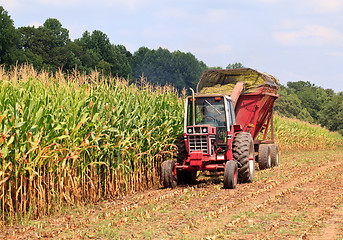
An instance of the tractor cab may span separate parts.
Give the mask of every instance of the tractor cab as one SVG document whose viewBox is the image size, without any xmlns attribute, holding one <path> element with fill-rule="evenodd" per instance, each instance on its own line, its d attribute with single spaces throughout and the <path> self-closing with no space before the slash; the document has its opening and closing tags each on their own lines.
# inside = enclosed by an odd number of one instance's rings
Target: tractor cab
<svg viewBox="0 0 343 240">
<path fill-rule="evenodd" d="M 233 104 L 231 98 L 225 95 L 194 95 L 186 98 L 185 111 L 184 134 L 185 138 L 186 148 L 189 155 L 188 157 L 183 165 L 187 165 L 198 170 L 205 170 L 203 169 L 212 166 L 207 163 L 220 161 L 224 162 L 233 157 L 227 155 L 229 140 L 232 138 L 233 132 L 232 126 L 235 125 L 235 116 Z"/>
</svg>

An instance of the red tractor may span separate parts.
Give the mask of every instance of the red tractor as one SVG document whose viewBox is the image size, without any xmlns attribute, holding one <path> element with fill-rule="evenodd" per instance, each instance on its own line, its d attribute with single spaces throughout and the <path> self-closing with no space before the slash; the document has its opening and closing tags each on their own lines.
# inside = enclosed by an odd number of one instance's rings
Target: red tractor
<svg viewBox="0 0 343 240">
<path fill-rule="evenodd" d="M 247 68 L 235 69 L 211 70 L 204 72 L 197 86 L 197 95 L 192 89 L 192 96 L 187 97 L 185 103 L 184 133 L 181 140 L 177 144 L 178 148 L 173 160 L 164 161 L 162 165 L 162 181 L 165 188 L 174 188 L 178 182 L 189 183 L 195 180 L 198 171 L 224 171 L 224 188 L 233 189 L 237 183 L 247 183 L 253 180 L 255 173 L 255 160 L 259 165 L 259 169 L 265 169 L 278 165 L 279 157 L 278 148 L 274 141 L 273 122 L 273 104 L 278 97 L 276 93 L 279 87 L 278 80 L 271 75 Z"/>
</svg>

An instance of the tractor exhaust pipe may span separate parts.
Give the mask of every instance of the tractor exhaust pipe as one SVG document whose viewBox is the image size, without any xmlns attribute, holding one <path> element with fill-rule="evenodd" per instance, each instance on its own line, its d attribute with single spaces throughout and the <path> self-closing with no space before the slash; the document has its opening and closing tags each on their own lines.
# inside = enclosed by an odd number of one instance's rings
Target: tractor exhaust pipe
<svg viewBox="0 0 343 240">
<path fill-rule="evenodd" d="M 195 93 L 193 89 L 191 87 L 190 89 L 192 93 L 192 113 L 193 123 L 193 127 L 195 124 Z"/>
</svg>

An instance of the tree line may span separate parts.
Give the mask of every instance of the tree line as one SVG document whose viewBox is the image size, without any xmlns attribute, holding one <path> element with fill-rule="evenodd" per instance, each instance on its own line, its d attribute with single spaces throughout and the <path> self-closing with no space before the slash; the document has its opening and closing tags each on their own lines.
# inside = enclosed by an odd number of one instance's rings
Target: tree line
<svg viewBox="0 0 343 240">
<path fill-rule="evenodd" d="M 274 109 L 281 115 L 291 118 L 295 118 L 323 126 L 332 131 L 337 131 L 343 136 L 343 92 L 336 93 L 331 89 L 324 89 L 313 84 L 307 81 L 299 81 L 297 82 L 288 82 L 286 86 L 281 85 L 280 89 L 278 90 L 279 98 L 276 102 Z"/>
<path fill-rule="evenodd" d="M 30 26 L 15 28 L 13 21 L 4 8 L 0 5 L 0 65 L 10 66 L 16 64 L 31 64 L 38 70 L 44 69 L 54 72 L 58 70 L 65 72 L 72 72 L 75 68 L 82 73 L 89 73 L 95 69 L 105 75 L 118 76 L 135 81 L 142 76 L 146 77 L 150 83 L 161 85 L 170 84 L 179 90 L 191 88 L 195 89 L 200 76 L 206 69 L 215 69 L 219 67 L 208 67 L 204 62 L 200 61 L 192 54 L 179 51 L 171 52 L 167 49 L 159 48 L 155 50 L 143 46 L 133 53 L 127 50 L 125 46 L 112 44 L 106 34 L 98 30 L 91 32 L 85 31 L 81 37 L 72 41 L 69 36 L 69 31 L 56 19 L 50 18 L 46 20 L 42 26 L 36 27 Z M 343 136 L 343 92 L 337 93 L 330 89 L 324 89 L 308 82 L 300 81 L 296 82 L 288 82 L 286 86 L 281 86 L 279 92 L 280 97 L 275 104 L 275 110 L 281 115 L 292 118 L 296 118 L 321 125 L 333 131 L 339 131 Z M 225 67 L 230 69 L 244 67 L 241 63 L 233 63 Z"/>
<path fill-rule="evenodd" d="M 198 60 L 193 54 L 179 51 L 170 52 L 168 49 L 159 48 L 156 50 L 145 47 L 141 47 L 133 54 L 127 50 L 125 46 L 112 44 L 106 34 L 98 30 L 91 32 L 85 31 L 81 37 L 72 41 L 69 37 L 69 31 L 56 19 L 50 18 L 46 20 L 42 26 L 36 27 L 30 26 L 15 28 L 13 21 L 6 10 L 0 6 L 0 63 L 9 66 L 16 64 L 31 64 L 38 70 L 44 69 L 54 72 L 61 69 L 64 72 L 72 72 L 75 68 L 82 73 L 89 73 L 95 69 L 105 75 L 118 76 L 134 80 L 144 75 L 148 80 L 154 84 L 164 85 L 166 83 L 170 83 L 180 90 L 184 88 L 195 87 L 199 78 L 204 70 L 209 69 L 204 62 Z"/>
</svg>

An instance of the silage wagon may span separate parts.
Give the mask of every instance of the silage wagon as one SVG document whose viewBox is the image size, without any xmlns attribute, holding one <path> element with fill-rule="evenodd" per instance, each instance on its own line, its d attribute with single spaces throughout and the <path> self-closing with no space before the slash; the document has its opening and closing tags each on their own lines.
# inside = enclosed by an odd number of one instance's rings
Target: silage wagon
<svg viewBox="0 0 343 240">
<path fill-rule="evenodd" d="M 162 181 L 164 187 L 175 187 L 178 182 L 189 183 L 195 180 L 198 171 L 222 171 L 224 175 L 224 188 L 235 188 L 237 183 L 251 182 L 255 174 L 255 162 L 257 162 L 260 170 L 278 165 L 279 157 L 278 148 L 274 140 L 273 117 L 273 104 L 278 97 L 277 92 L 279 85 L 278 81 L 274 76 L 248 68 L 239 69 L 231 69 L 211 70 L 204 72 L 199 81 L 196 95 L 192 89 L 192 96 L 187 97 L 185 103 L 184 133 L 182 139 L 177 144 L 174 159 L 163 162 L 162 167 Z"/>
</svg>

